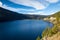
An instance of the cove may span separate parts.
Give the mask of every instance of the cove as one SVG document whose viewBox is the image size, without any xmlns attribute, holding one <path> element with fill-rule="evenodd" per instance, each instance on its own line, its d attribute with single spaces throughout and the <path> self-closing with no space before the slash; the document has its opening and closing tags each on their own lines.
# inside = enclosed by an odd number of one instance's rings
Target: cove
<svg viewBox="0 0 60 40">
<path fill-rule="evenodd" d="M 14 21 L 6 22 L 1 22 L 0 25 L 0 40 L 36 40 L 36 38 L 39 34 L 41 37 L 41 35 L 43 31 L 46 27 L 52 27 L 54 25 L 52 23 L 41 20 L 18 20 Z"/>
</svg>

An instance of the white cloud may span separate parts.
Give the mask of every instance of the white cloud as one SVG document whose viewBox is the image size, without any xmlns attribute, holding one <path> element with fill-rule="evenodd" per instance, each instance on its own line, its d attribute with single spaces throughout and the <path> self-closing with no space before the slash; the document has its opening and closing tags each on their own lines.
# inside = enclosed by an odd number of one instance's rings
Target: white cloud
<svg viewBox="0 0 60 40">
<path fill-rule="evenodd" d="M 46 14 L 42 11 L 38 11 L 31 9 L 29 10 L 21 8 L 16 8 L 10 7 L 6 5 L 2 5 L 2 9 L 3 8 L 13 11 L 18 12 L 24 14 L 36 15 L 49 15 L 47 14 Z M 25 11 L 25 13 L 23 12 L 20 11 Z"/>
<path fill-rule="evenodd" d="M 60 0 L 46 0 L 47 2 L 52 3 L 56 3 Z"/>
<path fill-rule="evenodd" d="M 46 6 L 42 3 L 38 2 L 40 1 L 34 0 L 10 0 L 10 1 L 15 3 L 18 4 L 22 4 L 23 5 L 32 7 L 38 10 L 41 10 L 46 8 Z"/>
<path fill-rule="evenodd" d="M 22 10 L 26 10 L 27 9 L 19 8 L 14 8 L 4 4 L 1 2 L 0 3 L 0 7 L 13 11 L 18 12 Z M 32 9 L 32 11 L 33 11 L 33 10 Z"/>
<path fill-rule="evenodd" d="M 20 9 L 19 8 L 15 8 L 7 6 L 8 5 L 4 5 L 1 7 L 12 11 L 19 11 Z"/>
<path fill-rule="evenodd" d="M 50 14 L 46 14 L 46 13 L 42 11 L 37 11 L 39 12 L 30 12 L 26 14 L 35 15 L 48 15 Z"/>
<path fill-rule="evenodd" d="M 16 4 L 21 4 L 26 6 L 29 6 L 35 8 L 35 9 L 23 9 L 23 8 L 14 8 L 4 4 L 2 4 L 2 2 L 0 2 L 0 7 L 6 8 L 5 9 L 11 10 L 11 11 L 15 11 L 15 12 L 23 13 L 24 14 L 25 13 L 25 14 L 30 14 L 33 15 L 33 14 L 36 14 L 36 15 L 50 15 L 53 14 L 53 12 L 51 12 L 47 14 L 47 13 L 43 11 L 42 9 L 45 9 L 50 3 L 55 3 L 59 1 L 56 1 L 56 0 L 44 0 L 47 1 L 47 2 L 41 3 L 40 1 L 38 1 L 37 0 L 35 1 L 35 0 L 10 0 L 12 2 L 16 3 Z M 42 11 L 40 11 L 38 12 L 38 10 L 42 10 Z M 48 3 L 48 2 L 50 2 Z M 35 10 L 35 9 L 37 9 Z"/>
<path fill-rule="evenodd" d="M 0 7 L 2 7 L 2 2 L 0 2 Z"/>
<path fill-rule="evenodd" d="M 13 11 L 18 12 L 19 13 L 24 11 L 25 12 L 31 12 L 36 11 L 32 9 L 26 10 L 28 9 L 18 8 L 14 8 L 4 4 L 3 3 L 2 8 L 3 8 Z"/>
</svg>

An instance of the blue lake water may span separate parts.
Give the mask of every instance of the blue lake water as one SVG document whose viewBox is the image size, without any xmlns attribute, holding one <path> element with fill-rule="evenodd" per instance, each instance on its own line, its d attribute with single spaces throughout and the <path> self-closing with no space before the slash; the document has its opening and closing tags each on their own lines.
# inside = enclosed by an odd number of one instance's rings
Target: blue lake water
<svg viewBox="0 0 60 40">
<path fill-rule="evenodd" d="M 53 24 L 48 22 L 46 22 L 42 20 L 19 20 L 15 21 L 5 22 L 1 22 L 0 25 L 0 40 L 35 40 L 38 35 L 42 36 L 41 35 L 42 31 L 47 27 L 50 26 L 48 27 L 52 27 Z"/>
</svg>

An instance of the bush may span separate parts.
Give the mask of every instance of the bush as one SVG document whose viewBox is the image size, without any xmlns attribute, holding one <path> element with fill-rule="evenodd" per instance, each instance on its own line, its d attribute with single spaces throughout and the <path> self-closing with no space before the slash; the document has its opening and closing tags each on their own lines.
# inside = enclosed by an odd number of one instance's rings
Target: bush
<svg viewBox="0 0 60 40">
<path fill-rule="evenodd" d="M 39 35 L 36 39 L 36 40 L 40 40 L 40 36 Z"/>
<path fill-rule="evenodd" d="M 50 32 L 50 28 L 48 27 L 43 31 L 42 36 L 42 37 L 47 36 L 48 36 L 49 32 Z"/>
</svg>

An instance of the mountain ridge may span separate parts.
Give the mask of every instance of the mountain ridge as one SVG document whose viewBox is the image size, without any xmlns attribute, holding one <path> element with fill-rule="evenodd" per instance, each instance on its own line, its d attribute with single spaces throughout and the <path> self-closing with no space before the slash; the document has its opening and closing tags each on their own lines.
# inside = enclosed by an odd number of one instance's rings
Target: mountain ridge
<svg viewBox="0 0 60 40">
<path fill-rule="evenodd" d="M 0 22 L 8 21 L 19 20 L 32 19 L 41 19 L 46 17 L 48 16 L 36 15 L 31 15 L 19 13 L 8 10 L 0 7 Z"/>
</svg>

